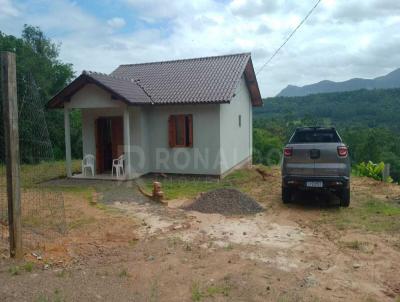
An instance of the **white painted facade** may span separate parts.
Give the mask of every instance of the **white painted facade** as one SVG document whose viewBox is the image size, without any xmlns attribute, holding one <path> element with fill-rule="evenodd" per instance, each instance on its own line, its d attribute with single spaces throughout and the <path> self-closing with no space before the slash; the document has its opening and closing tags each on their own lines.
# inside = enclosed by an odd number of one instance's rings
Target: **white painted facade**
<svg viewBox="0 0 400 302">
<path fill-rule="evenodd" d="M 229 104 L 220 104 L 220 116 L 219 120 L 220 126 L 220 137 L 221 168 L 220 172 L 222 175 L 237 165 L 247 160 L 250 160 L 252 155 L 252 107 L 250 95 L 243 76 L 236 90 L 235 95 Z M 239 115 L 240 117 L 240 126 L 239 123 Z"/>
<path fill-rule="evenodd" d="M 72 96 L 70 102 L 65 103 L 65 112 L 74 109 L 80 109 L 82 113 L 82 127 L 83 155 L 90 154 L 96 155 L 95 136 L 95 122 L 98 117 L 122 116 L 124 120 L 124 154 L 130 154 L 126 161 L 127 178 L 133 178 L 151 172 L 187 174 L 223 175 L 240 164 L 251 161 L 252 149 L 252 107 L 250 95 L 243 76 L 236 90 L 235 95 L 229 104 L 166 105 L 152 106 L 128 106 L 123 102 L 112 99 L 110 94 L 102 89 L 89 83 Z M 174 114 L 193 114 L 193 147 L 187 148 L 170 148 L 168 141 L 168 117 Z M 69 122 L 66 117 L 66 141 L 67 155 L 69 146 L 67 141 Z M 239 114 L 241 118 L 241 125 L 239 125 Z"/>
</svg>

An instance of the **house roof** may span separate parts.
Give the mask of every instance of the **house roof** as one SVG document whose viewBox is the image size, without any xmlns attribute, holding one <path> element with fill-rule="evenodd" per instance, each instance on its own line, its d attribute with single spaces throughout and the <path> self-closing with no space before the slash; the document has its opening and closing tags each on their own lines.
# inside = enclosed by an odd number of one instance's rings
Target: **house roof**
<svg viewBox="0 0 400 302">
<path fill-rule="evenodd" d="M 262 106 L 262 101 L 251 59 L 250 53 L 198 58 L 170 61 L 136 64 L 121 65 L 109 75 L 93 72 L 84 72 L 68 86 L 61 91 L 49 101 L 48 107 L 53 108 L 63 107 L 63 103 L 69 100 L 72 95 L 86 83 L 95 83 L 111 93 L 112 97 L 134 105 L 188 104 L 229 103 L 233 97 L 243 73 L 250 93 L 253 106 Z"/>
</svg>

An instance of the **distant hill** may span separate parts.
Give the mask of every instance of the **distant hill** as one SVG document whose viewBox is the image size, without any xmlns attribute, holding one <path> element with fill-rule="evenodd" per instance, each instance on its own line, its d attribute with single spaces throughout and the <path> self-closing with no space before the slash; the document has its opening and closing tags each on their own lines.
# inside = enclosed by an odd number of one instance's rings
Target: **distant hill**
<svg viewBox="0 0 400 302">
<path fill-rule="evenodd" d="M 344 92 L 318 94 L 296 97 L 279 97 L 267 98 L 263 100 L 264 106 L 253 109 L 254 119 L 264 118 L 269 120 L 274 119 L 278 120 L 295 121 L 306 117 L 318 120 L 328 124 L 343 127 L 353 126 L 372 127 L 387 127 L 396 131 L 400 131 L 400 89 L 383 89 L 369 90 L 363 89 L 363 90 Z"/>
<path fill-rule="evenodd" d="M 337 82 L 325 80 L 314 84 L 306 85 L 301 87 L 292 85 L 289 85 L 280 92 L 277 96 L 286 96 L 290 97 L 297 96 L 304 96 L 312 94 L 338 92 L 351 91 L 363 89 L 369 89 L 367 90 L 377 89 L 400 88 L 400 67 L 384 76 L 378 77 L 373 79 L 369 79 L 355 78 L 345 81 L 341 82 Z"/>
</svg>

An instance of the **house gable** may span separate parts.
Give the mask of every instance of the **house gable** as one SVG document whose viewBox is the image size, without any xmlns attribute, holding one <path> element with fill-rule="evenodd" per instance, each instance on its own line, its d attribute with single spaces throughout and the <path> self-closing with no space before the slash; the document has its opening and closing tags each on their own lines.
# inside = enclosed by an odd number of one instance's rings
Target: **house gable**
<svg viewBox="0 0 400 302">
<path fill-rule="evenodd" d="M 113 100 L 111 94 L 105 90 L 99 87 L 95 84 L 86 84 L 76 92 L 71 97 L 69 102 L 65 104 L 65 107 L 70 108 L 108 108 L 123 107 L 126 105 L 121 101 Z"/>
</svg>

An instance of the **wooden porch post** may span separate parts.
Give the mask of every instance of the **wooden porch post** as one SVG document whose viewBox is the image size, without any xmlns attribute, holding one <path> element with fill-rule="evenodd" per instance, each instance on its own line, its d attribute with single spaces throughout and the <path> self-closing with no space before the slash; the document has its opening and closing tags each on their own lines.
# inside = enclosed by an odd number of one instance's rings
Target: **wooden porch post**
<svg viewBox="0 0 400 302">
<path fill-rule="evenodd" d="M 72 175 L 72 169 L 71 150 L 71 146 L 70 127 L 70 117 L 69 112 L 70 110 L 68 108 L 64 107 L 64 118 L 65 138 L 65 145 L 66 161 L 66 165 L 67 177 L 71 177 Z"/>
<path fill-rule="evenodd" d="M 130 129 L 130 122 L 129 107 L 126 107 L 124 111 L 123 121 L 124 123 L 124 148 L 125 160 L 126 168 L 125 166 L 126 172 L 126 177 L 128 180 L 131 176 L 131 150 Z"/>
</svg>

